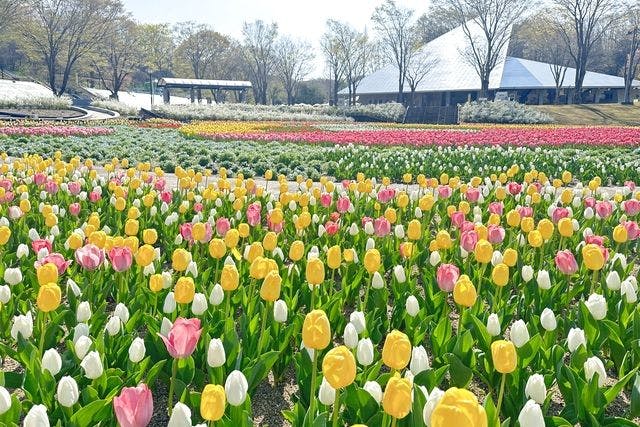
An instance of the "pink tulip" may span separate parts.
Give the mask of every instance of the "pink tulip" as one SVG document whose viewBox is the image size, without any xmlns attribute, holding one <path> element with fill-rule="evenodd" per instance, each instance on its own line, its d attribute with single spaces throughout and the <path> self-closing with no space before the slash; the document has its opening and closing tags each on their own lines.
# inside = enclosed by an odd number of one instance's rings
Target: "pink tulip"
<svg viewBox="0 0 640 427">
<path fill-rule="evenodd" d="M 634 216 L 640 213 L 640 201 L 631 199 L 633 200 L 628 200 L 624 202 L 624 207 L 625 213 L 629 216 Z"/>
<path fill-rule="evenodd" d="M 194 351 L 202 331 L 200 327 L 200 320 L 196 318 L 190 319 L 178 318 L 166 336 L 159 334 L 165 345 L 170 355 L 174 358 L 180 359 L 189 357 Z"/>
<path fill-rule="evenodd" d="M 41 260 L 35 263 L 37 267 L 50 263 L 54 264 L 57 268 L 59 275 L 62 275 L 67 269 L 72 262 L 71 260 L 65 260 L 63 256 L 59 253 L 51 253 L 45 257 Z"/>
<path fill-rule="evenodd" d="M 80 266 L 82 266 L 85 270 L 92 271 L 98 268 L 103 264 L 105 257 L 104 251 L 95 245 L 93 244 L 88 244 L 76 250 L 75 255 L 76 260 Z"/>
<path fill-rule="evenodd" d="M 77 217 L 79 215 L 81 208 L 80 204 L 76 202 L 69 205 L 69 213 L 72 215 Z"/>
<path fill-rule="evenodd" d="M 562 250 L 557 252 L 555 259 L 556 266 L 561 273 L 566 275 L 570 275 L 575 274 L 578 270 L 578 265 L 576 260 L 574 256 L 570 250 Z"/>
<path fill-rule="evenodd" d="M 598 215 L 602 218 L 605 219 L 611 215 L 613 211 L 613 207 L 611 203 L 608 201 L 601 201 L 596 203 L 595 210 Z"/>
<path fill-rule="evenodd" d="M 363 216 L 361 220 L 361 226 L 364 227 L 365 227 L 366 223 L 371 222 L 373 222 L 373 219 L 371 217 Z"/>
<path fill-rule="evenodd" d="M 604 246 L 604 237 L 595 235 L 585 236 L 585 243 L 588 244 L 595 244 L 602 247 Z"/>
<path fill-rule="evenodd" d="M 43 173 L 39 172 L 35 174 L 34 175 L 33 180 L 34 178 L 34 183 L 38 186 L 39 186 L 43 185 L 46 181 L 47 179 L 47 175 Z"/>
<path fill-rule="evenodd" d="M 627 231 L 628 236 L 628 240 L 632 241 L 638 239 L 640 236 L 640 227 L 636 221 L 624 221 L 623 225 Z"/>
<path fill-rule="evenodd" d="M 629 181 L 625 181 L 624 184 L 630 191 L 634 191 L 636 187 L 636 185 L 634 181 L 628 180 Z"/>
<path fill-rule="evenodd" d="M 164 178 L 159 178 L 155 181 L 154 185 L 154 189 L 161 192 L 164 191 L 166 184 L 166 182 Z"/>
<path fill-rule="evenodd" d="M 445 292 L 452 292 L 457 281 L 459 277 L 459 270 L 457 266 L 450 264 L 442 264 L 438 267 L 436 277 L 437 283 L 440 289 Z"/>
<path fill-rule="evenodd" d="M 466 231 L 474 231 L 475 229 L 475 223 L 465 220 L 460 227 L 460 232 L 462 233 Z"/>
<path fill-rule="evenodd" d="M 391 229 L 391 225 L 389 221 L 384 217 L 380 217 L 374 220 L 374 231 L 376 236 L 379 237 L 383 237 L 389 234 Z"/>
<path fill-rule="evenodd" d="M 166 203 L 169 204 L 172 202 L 172 197 L 173 197 L 171 192 L 165 190 L 160 193 L 161 200 Z"/>
<path fill-rule="evenodd" d="M 261 207 L 259 203 L 253 203 L 248 206 L 246 214 L 247 216 L 247 220 L 250 226 L 255 226 L 261 223 Z"/>
<path fill-rule="evenodd" d="M 522 192 L 522 185 L 518 183 L 514 182 L 509 182 L 507 185 L 507 189 L 511 195 L 516 195 Z"/>
<path fill-rule="evenodd" d="M 519 213 L 522 218 L 527 217 L 533 217 L 533 208 L 528 206 L 526 207 L 520 207 L 518 210 Z"/>
<path fill-rule="evenodd" d="M 0 187 L 8 191 L 12 189 L 13 183 L 10 179 L 1 179 L 0 182 Z"/>
<path fill-rule="evenodd" d="M 493 202 L 489 204 L 489 212 L 493 214 L 502 215 L 504 210 L 504 206 L 502 202 Z"/>
<path fill-rule="evenodd" d="M 57 193 L 59 188 L 57 183 L 54 181 L 50 180 L 46 182 L 44 186 L 46 192 L 50 194 L 54 194 Z"/>
<path fill-rule="evenodd" d="M 196 202 L 194 205 L 194 211 L 198 213 L 202 211 L 204 207 L 202 203 L 200 202 Z"/>
<path fill-rule="evenodd" d="M 451 221 L 452 225 L 456 228 L 460 228 L 465 220 L 465 216 L 464 212 L 460 211 L 456 211 L 451 214 Z"/>
<path fill-rule="evenodd" d="M 439 185 L 437 189 L 439 199 L 445 199 L 449 198 L 452 194 L 452 189 L 448 186 Z"/>
<path fill-rule="evenodd" d="M 561 219 L 569 217 L 569 210 L 566 208 L 562 207 L 558 207 L 556 208 L 555 208 L 552 214 L 552 220 L 556 225 Z"/>
<path fill-rule="evenodd" d="M 52 244 L 49 240 L 45 239 L 39 239 L 32 241 L 31 245 L 34 252 L 38 253 L 41 249 L 46 248 L 49 253 L 52 251 Z"/>
<path fill-rule="evenodd" d="M 460 239 L 460 244 L 463 249 L 467 252 L 473 252 L 478 240 L 478 236 L 476 231 L 472 229 L 462 232 Z"/>
<path fill-rule="evenodd" d="M 339 197 L 336 204 L 337 210 L 338 212 L 343 213 L 347 212 L 349 208 L 351 203 L 348 197 Z"/>
<path fill-rule="evenodd" d="M 505 237 L 505 231 L 503 227 L 494 224 L 490 224 L 487 228 L 488 236 L 488 241 L 493 244 L 497 244 L 503 241 Z"/>
<path fill-rule="evenodd" d="M 72 195 L 76 195 L 80 193 L 81 190 L 81 186 L 79 182 L 69 182 L 67 185 L 67 187 L 69 191 Z"/>
<path fill-rule="evenodd" d="M 380 203 L 387 203 L 392 200 L 395 196 L 395 190 L 391 188 L 382 188 L 378 193 L 377 198 Z"/>
<path fill-rule="evenodd" d="M 101 200 L 101 194 L 97 192 L 93 191 L 89 194 L 89 198 L 90 202 L 95 203 Z"/>
<path fill-rule="evenodd" d="M 179 228 L 180 233 L 183 239 L 191 243 L 193 242 L 192 232 L 192 228 L 193 224 L 189 222 L 180 225 Z"/>
<path fill-rule="evenodd" d="M 344 190 L 347 191 L 349 190 L 349 188 L 351 181 L 347 179 L 343 179 L 345 180 L 342 180 L 341 184 Z"/>
<path fill-rule="evenodd" d="M 22 210 L 17 206 L 10 206 L 8 209 L 8 214 L 10 219 L 15 220 L 20 218 L 24 215 L 23 214 Z"/>
<path fill-rule="evenodd" d="M 594 208 L 596 204 L 596 202 L 595 198 L 591 197 L 586 197 L 583 202 L 585 206 L 585 207 L 589 207 Z"/>
<path fill-rule="evenodd" d="M 322 193 L 320 197 L 320 203 L 324 208 L 328 208 L 331 204 L 332 200 L 332 198 L 331 194 L 324 192 L 326 193 Z"/>
<path fill-rule="evenodd" d="M 120 272 L 128 270 L 131 267 L 133 259 L 132 252 L 130 248 L 126 246 L 120 247 L 113 247 L 108 253 L 110 261 L 115 271 Z"/>
<path fill-rule="evenodd" d="M 324 226 L 327 234 L 331 236 L 335 235 L 338 231 L 339 230 L 339 226 L 336 222 L 332 221 L 327 221 Z"/>
<path fill-rule="evenodd" d="M 217 219 L 216 224 L 216 231 L 219 236 L 224 237 L 228 231 L 231 227 L 230 220 L 224 217 L 221 217 Z"/>
<path fill-rule="evenodd" d="M 478 200 L 480 195 L 480 191 L 476 188 L 471 188 L 467 189 L 466 196 L 468 202 L 472 203 L 476 203 Z"/>
<path fill-rule="evenodd" d="M 144 427 L 148 425 L 153 415 L 153 399 L 151 391 L 146 384 L 141 384 L 136 387 L 126 387 L 122 389 L 119 396 L 114 397 L 113 401 L 114 409 L 118 422 L 121 427 Z"/>
</svg>

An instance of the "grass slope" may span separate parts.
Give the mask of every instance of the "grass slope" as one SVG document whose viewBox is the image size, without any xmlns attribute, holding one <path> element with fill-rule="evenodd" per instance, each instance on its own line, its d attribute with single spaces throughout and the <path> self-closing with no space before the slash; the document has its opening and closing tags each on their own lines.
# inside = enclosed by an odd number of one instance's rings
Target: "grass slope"
<svg viewBox="0 0 640 427">
<path fill-rule="evenodd" d="M 536 106 L 534 107 L 552 116 L 557 124 L 566 125 L 610 125 L 633 126 L 640 126 L 640 106 L 635 105 L 607 104 L 590 104 L 588 105 L 552 105 Z"/>
</svg>

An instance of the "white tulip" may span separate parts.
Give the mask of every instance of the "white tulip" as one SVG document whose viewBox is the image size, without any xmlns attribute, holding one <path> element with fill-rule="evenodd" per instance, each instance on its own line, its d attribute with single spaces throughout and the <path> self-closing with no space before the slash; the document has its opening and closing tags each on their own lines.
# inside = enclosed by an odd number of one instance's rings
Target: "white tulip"
<svg viewBox="0 0 640 427">
<path fill-rule="evenodd" d="M 376 289 L 380 289 L 384 288 L 384 280 L 380 274 L 380 273 L 376 271 L 373 275 L 371 283 L 372 288 Z"/>
<path fill-rule="evenodd" d="M 547 391 L 543 376 L 539 374 L 534 374 L 528 378 L 525 388 L 525 393 L 526 397 L 532 399 L 539 404 L 543 404 L 546 398 Z"/>
<path fill-rule="evenodd" d="M 225 393 L 229 404 L 233 406 L 241 406 L 245 401 L 247 396 L 248 384 L 246 377 L 240 370 L 235 370 L 228 375 L 225 384 Z"/>
<path fill-rule="evenodd" d="M 598 357 L 594 356 L 586 360 L 584 364 L 585 377 L 588 382 L 590 382 L 595 374 L 598 373 L 598 387 L 603 387 L 607 379 L 607 374 L 602 361 Z"/>
<path fill-rule="evenodd" d="M 587 308 L 595 320 L 602 320 L 606 318 L 607 310 L 607 304 L 606 300 L 602 295 L 593 293 L 595 294 L 591 294 L 585 304 Z"/>
<path fill-rule="evenodd" d="M 273 311 L 274 320 L 279 323 L 283 323 L 287 321 L 288 317 L 288 309 L 286 303 L 280 299 L 275 301 Z"/>
<path fill-rule="evenodd" d="M 8 283 L 9 285 L 13 286 L 18 284 L 23 281 L 23 277 L 21 271 L 19 268 L 7 268 L 4 273 L 4 281 Z"/>
<path fill-rule="evenodd" d="M 195 316 L 199 316 L 205 313 L 207 309 L 207 300 L 204 294 L 200 293 L 195 293 L 194 296 L 191 307 L 192 312 Z"/>
<path fill-rule="evenodd" d="M 335 401 L 336 390 L 328 383 L 323 376 L 321 384 L 318 391 L 318 400 L 324 405 L 333 405 Z"/>
<path fill-rule="evenodd" d="M 552 331 L 556 329 L 557 323 L 555 315 L 551 309 L 545 308 L 542 312 L 540 318 L 541 324 L 544 329 L 548 331 Z"/>
<path fill-rule="evenodd" d="M 60 372 L 62 365 L 62 361 L 60 355 L 55 348 L 50 348 L 44 352 L 41 362 L 42 371 L 49 371 L 53 377 Z"/>
<path fill-rule="evenodd" d="M 222 341 L 217 338 L 213 338 L 209 343 L 207 355 L 207 364 L 211 367 L 216 368 L 224 365 L 226 361 L 226 355 L 224 347 Z"/>
<path fill-rule="evenodd" d="M 11 297 L 11 290 L 8 285 L 4 285 L 0 286 L 0 304 L 7 304 Z"/>
<path fill-rule="evenodd" d="M 441 257 L 438 251 L 433 251 L 435 252 L 431 252 L 429 259 L 430 264 L 434 267 L 438 265 L 441 261 Z"/>
<path fill-rule="evenodd" d="M 83 369 L 85 373 L 85 377 L 89 379 L 96 379 L 103 375 L 103 367 L 101 359 L 99 353 L 96 351 L 91 351 L 81 361 L 80 365 Z"/>
<path fill-rule="evenodd" d="M 176 303 L 175 299 L 174 292 L 169 292 L 165 298 L 163 306 L 163 313 L 169 314 L 173 313 L 176 309 Z"/>
<path fill-rule="evenodd" d="M 16 252 L 17 258 L 20 259 L 28 256 L 29 254 L 29 247 L 25 244 L 20 244 L 17 249 Z"/>
<path fill-rule="evenodd" d="M 123 324 L 127 323 L 130 317 L 129 311 L 127 307 L 122 303 L 118 303 L 115 308 L 114 311 L 114 315 L 118 317 L 122 322 Z"/>
<path fill-rule="evenodd" d="M 364 385 L 363 389 L 369 393 L 379 405 L 380 401 L 381 402 L 383 395 L 382 389 L 380 385 L 375 381 L 367 381 Z"/>
<path fill-rule="evenodd" d="M 14 340 L 18 340 L 18 332 L 26 340 L 32 336 L 33 332 L 33 319 L 30 311 L 25 315 L 20 315 L 14 316 L 11 330 L 10 334 Z"/>
<path fill-rule="evenodd" d="M 172 287 L 173 285 L 173 278 L 171 273 L 167 271 L 163 272 L 162 273 L 163 285 L 163 289 L 167 289 Z"/>
<path fill-rule="evenodd" d="M 403 266 L 399 265 L 395 265 L 397 266 L 394 266 L 393 271 L 394 276 L 398 282 L 402 284 L 406 282 L 406 274 Z"/>
<path fill-rule="evenodd" d="M 136 337 L 132 342 L 130 346 L 128 351 L 129 359 L 132 363 L 138 363 L 143 360 L 146 354 L 146 347 L 142 338 Z"/>
<path fill-rule="evenodd" d="M 114 336 L 118 334 L 120 332 L 121 326 L 121 322 L 120 318 L 114 315 L 110 317 L 106 324 L 105 329 L 110 336 Z"/>
<path fill-rule="evenodd" d="M 47 408 L 41 404 L 33 405 L 25 417 L 23 421 L 23 427 L 49 427 L 50 425 L 47 413 Z"/>
<path fill-rule="evenodd" d="M 431 426 L 431 416 L 435 408 L 440 401 L 444 395 L 444 391 L 436 387 L 430 392 L 427 398 L 426 403 L 423 410 L 423 420 L 426 426 L 429 427 Z"/>
<path fill-rule="evenodd" d="M 405 308 L 408 315 L 412 317 L 414 317 L 419 313 L 420 309 L 419 303 L 416 297 L 412 295 L 410 295 L 407 299 L 405 304 Z"/>
<path fill-rule="evenodd" d="M 501 331 L 501 326 L 499 318 L 497 314 L 493 313 L 491 314 L 490 314 L 487 320 L 487 324 L 486 327 L 489 334 L 494 337 L 500 335 Z"/>
<path fill-rule="evenodd" d="M 410 363 L 409 367 L 412 374 L 415 376 L 424 371 L 430 368 L 430 365 L 427 353 L 425 348 L 422 345 L 417 347 L 413 347 L 412 352 Z"/>
<path fill-rule="evenodd" d="M 160 330 L 160 334 L 164 336 L 167 336 L 170 330 L 172 329 L 173 325 L 171 321 L 165 317 L 163 317 L 161 324 Z"/>
<path fill-rule="evenodd" d="M 364 366 L 368 366 L 372 364 L 374 356 L 374 351 L 372 341 L 368 338 L 364 338 L 359 341 L 357 348 L 356 354 L 358 363 Z"/>
<path fill-rule="evenodd" d="M 573 353 L 582 344 L 586 349 L 586 340 L 584 330 L 577 328 L 572 328 L 569 332 L 567 338 L 567 342 L 569 351 Z"/>
<path fill-rule="evenodd" d="M 76 283 L 76 282 L 69 278 L 68 280 L 67 278 L 67 289 L 70 289 L 74 296 L 79 297 L 80 297 L 82 293 L 79 287 Z"/>
<path fill-rule="evenodd" d="M 520 412 L 518 418 L 518 420 L 520 427 L 539 427 L 545 425 L 544 417 L 541 409 L 539 404 L 532 400 L 528 400 L 527 402 Z"/>
<path fill-rule="evenodd" d="M 348 230 L 349 234 L 352 236 L 354 236 L 358 234 L 360 232 L 356 223 L 352 223 Z"/>
<path fill-rule="evenodd" d="M 494 251 L 492 256 L 491 263 L 494 267 L 495 266 L 503 262 L 503 256 L 501 252 L 497 250 L 495 251 Z"/>
<path fill-rule="evenodd" d="M 548 271 L 544 270 L 539 270 L 537 276 L 537 283 L 539 288 L 545 290 L 547 290 L 551 288 L 551 284 L 549 275 Z"/>
<path fill-rule="evenodd" d="M 177 402 L 174 407 L 169 420 L 167 427 L 192 427 L 191 412 L 190 408 L 186 405 L 180 402 Z"/>
<path fill-rule="evenodd" d="M 76 312 L 76 319 L 78 323 L 85 322 L 87 322 L 91 317 L 92 313 L 91 308 L 89 302 L 85 301 L 82 301 L 78 306 Z"/>
<path fill-rule="evenodd" d="M 371 221 L 369 221 L 365 223 L 364 227 L 364 231 L 367 235 L 371 235 L 374 233 L 374 229 L 373 222 Z"/>
<path fill-rule="evenodd" d="M 198 276 L 198 269 L 197 264 L 193 261 L 191 261 L 188 265 L 186 271 L 186 273 L 189 273 L 193 276 L 191 277 L 197 278 Z"/>
<path fill-rule="evenodd" d="M 401 224 L 397 224 L 394 228 L 394 233 L 396 238 L 401 239 L 403 239 L 405 235 L 405 231 L 403 225 Z"/>
<path fill-rule="evenodd" d="M 88 337 L 90 335 L 89 326 L 85 323 L 78 323 L 74 328 L 73 342 L 76 343 L 80 337 L 84 336 Z"/>
<path fill-rule="evenodd" d="M 224 298 L 224 291 L 220 284 L 216 283 L 213 288 L 211 292 L 209 297 L 209 301 L 213 306 L 217 306 L 221 304 L 223 302 Z"/>
<path fill-rule="evenodd" d="M 366 322 L 365 317 L 363 312 L 359 311 L 353 311 L 350 315 L 350 321 L 354 326 L 358 334 L 360 334 L 366 330 Z"/>
<path fill-rule="evenodd" d="M 0 415 L 4 414 L 6 412 L 10 409 L 12 405 L 12 401 L 11 396 L 5 387 L 1 386 L 0 387 Z"/>
<path fill-rule="evenodd" d="M 343 335 L 344 345 L 351 349 L 355 348 L 358 344 L 358 333 L 354 325 L 349 322 L 345 327 Z"/>
<path fill-rule="evenodd" d="M 586 209 L 585 207 L 584 214 L 583 212 L 585 219 L 587 219 L 588 220 L 593 218 L 594 214 L 594 212 L 592 208 L 591 207 L 587 207 Z"/>
<path fill-rule="evenodd" d="M 73 377 L 69 376 L 65 376 L 60 379 L 57 388 L 56 398 L 59 403 L 64 407 L 70 408 L 78 402 L 79 398 L 79 392 L 77 383 Z"/>
<path fill-rule="evenodd" d="M 619 275 L 617 271 L 610 271 L 606 277 L 606 282 L 607 288 L 613 291 L 619 290 L 621 286 L 621 280 Z"/>
<path fill-rule="evenodd" d="M 520 319 L 513 323 L 511 327 L 510 334 L 510 339 L 514 344 L 518 348 L 522 347 L 529 341 L 530 337 L 527 327 L 524 321 Z"/>
<path fill-rule="evenodd" d="M 637 302 L 637 291 L 632 282 L 628 280 L 622 282 L 620 290 L 621 292 L 621 296 L 625 298 L 626 302 L 630 304 L 633 304 Z"/>
<path fill-rule="evenodd" d="M 522 279 L 526 282 L 528 282 L 533 279 L 534 272 L 532 267 L 528 265 L 524 265 L 522 268 L 521 273 Z"/>
</svg>

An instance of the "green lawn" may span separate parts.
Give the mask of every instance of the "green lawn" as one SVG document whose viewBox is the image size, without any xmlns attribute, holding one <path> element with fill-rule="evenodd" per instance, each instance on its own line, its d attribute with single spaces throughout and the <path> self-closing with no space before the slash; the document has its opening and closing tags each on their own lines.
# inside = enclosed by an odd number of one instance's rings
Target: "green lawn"
<svg viewBox="0 0 640 427">
<path fill-rule="evenodd" d="M 568 125 L 611 125 L 634 126 L 640 126 L 640 106 L 636 105 L 606 104 L 591 104 L 587 105 L 554 105 L 534 106 L 552 116 L 557 124 Z"/>
</svg>

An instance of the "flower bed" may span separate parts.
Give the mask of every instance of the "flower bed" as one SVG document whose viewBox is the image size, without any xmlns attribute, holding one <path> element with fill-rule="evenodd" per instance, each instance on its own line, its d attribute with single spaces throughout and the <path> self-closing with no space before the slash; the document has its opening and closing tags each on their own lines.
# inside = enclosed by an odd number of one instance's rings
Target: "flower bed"
<svg viewBox="0 0 640 427">
<path fill-rule="evenodd" d="M 83 137 L 101 136 L 113 134 L 113 129 L 102 127 L 92 127 L 59 125 L 29 126 L 21 126 L 8 126 L 0 127 L 0 136 L 25 136 L 29 137 L 36 136 L 45 136 L 68 137 L 72 136 Z"/>
<path fill-rule="evenodd" d="M 567 189 L 574 178 L 568 171 L 549 176 L 533 168 L 508 167 L 502 175 L 459 179 L 455 174 L 403 174 L 403 185 L 391 186 L 380 176 L 333 182 L 327 178 L 290 187 L 267 170 L 262 181 L 229 175 L 221 168 L 219 178 L 178 167 L 175 179 L 149 163 L 114 159 L 96 169 L 98 162 L 73 157 L 64 162 L 59 152 L 52 159 L 37 155 L 0 162 L 0 202 L 4 215 L 0 222 L 0 259 L 3 269 L 0 291 L 0 357 L 13 359 L 17 365 L 0 375 L 0 422 L 4 425 L 191 425 L 211 422 L 241 426 L 253 424 L 260 383 L 286 377 L 297 388 L 281 417 L 292 425 L 319 424 L 386 426 L 391 424 L 440 427 L 456 425 L 491 426 L 518 419 L 521 426 L 560 425 L 632 425 L 640 414 L 639 367 L 640 311 L 635 263 L 640 239 L 640 192 L 633 181 L 614 191 L 602 188 L 598 177 Z M 285 397 L 264 402 L 269 407 L 282 407 Z M 621 412 L 619 401 L 629 402 Z"/>
</svg>

